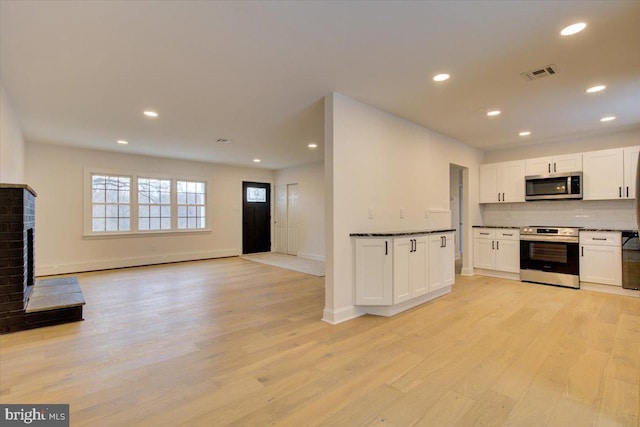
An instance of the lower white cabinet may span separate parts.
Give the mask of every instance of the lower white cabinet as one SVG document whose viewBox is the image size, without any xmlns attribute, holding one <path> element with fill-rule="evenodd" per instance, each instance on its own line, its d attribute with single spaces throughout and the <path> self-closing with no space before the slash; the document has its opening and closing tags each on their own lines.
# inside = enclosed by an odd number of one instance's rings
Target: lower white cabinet
<svg viewBox="0 0 640 427">
<path fill-rule="evenodd" d="M 621 232 L 580 232 L 580 281 L 601 284 L 617 286 L 622 286 L 622 257 L 621 236 Z"/>
<path fill-rule="evenodd" d="M 512 273 L 520 273 L 520 252 L 519 229 L 514 229 L 474 228 L 474 268 L 488 270 Z"/>
<path fill-rule="evenodd" d="M 374 314 L 390 315 L 411 307 L 412 302 L 421 303 L 439 295 L 447 292 L 455 280 L 455 269 L 454 232 L 446 232 L 386 238 L 366 237 L 355 237 L 355 305 L 371 307 L 375 306 L 402 307 L 399 311 L 368 311 Z"/>
<path fill-rule="evenodd" d="M 454 238 L 453 232 L 445 234 L 437 234 L 429 236 L 429 290 L 434 291 L 441 288 L 452 285 L 455 281 L 455 261 Z"/>
</svg>

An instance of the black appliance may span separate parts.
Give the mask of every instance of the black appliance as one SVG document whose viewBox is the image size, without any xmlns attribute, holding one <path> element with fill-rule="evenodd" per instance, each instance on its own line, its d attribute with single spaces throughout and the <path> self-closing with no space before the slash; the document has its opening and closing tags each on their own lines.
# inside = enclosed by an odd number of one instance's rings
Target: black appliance
<svg viewBox="0 0 640 427">
<path fill-rule="evenodd" d="M 520 280 L 530 282 L 576 288 L 580 288 L 579 275 L 579 228 L 569 227 L 528 226 L 520 228 Z"/>
<path fill-rule="evenodd" d="M 640 243 L 638 235 L 638 231 L 622 231 L 622 269 L 622 287 L 625 289 L 636 290 L 640 290 Z"/>
<path fill-rule="evenodd" d="M 545 200 L 583 199 L 582 184 L 582 172 L 573 172 L 569 173 L 556 173 L 543 175 L 525 176 L 525 201 Z"/>
</svg>

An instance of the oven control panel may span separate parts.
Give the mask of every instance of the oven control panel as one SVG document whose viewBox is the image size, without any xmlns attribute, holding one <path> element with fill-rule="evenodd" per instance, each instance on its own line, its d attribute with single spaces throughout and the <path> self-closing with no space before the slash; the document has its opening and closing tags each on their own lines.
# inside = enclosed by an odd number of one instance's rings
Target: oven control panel
<svg viewBox="0 0 640 427">
<path fill-rule="evenodd" d="M 579 234 L 579 228 L 571 227 L 559 227 L 537 226 L 527 226 L 525 227 L 521 227 L 520 231 L 521 235 L 541 235 L 554 236 L 573 237 L 577 237 Z"/>
</svg>

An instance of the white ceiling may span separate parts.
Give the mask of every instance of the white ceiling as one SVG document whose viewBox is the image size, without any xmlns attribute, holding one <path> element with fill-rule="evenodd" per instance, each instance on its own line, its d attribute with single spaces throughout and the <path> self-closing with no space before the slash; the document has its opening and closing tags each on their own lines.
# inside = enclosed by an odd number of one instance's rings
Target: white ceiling
<svg viewBox="0 0 640 427">
<path fill-rule="evenodd" d="M 543 142 L 583 134 L 640 127 L 640 1 L 366 1 L 322 2 L 88 1 L 84 2 L 0 0 L 0 80 L 8 94 L 27 140 L 251 166 L 254 156 L 262 159 L 261 167 L 276 169 L 323 159 L 323 97 L 332 90 L 373 105 L 481 149 L 488 149 Z M 558 65 L 559 74 L 529 83 L 519 73 L 550 64 Z M 584 32 L 568 37 L 557 34 L 566 25 L 581 21 L 589 24 Z M 607 91 L 589 96 L 584 90 L 595 84 L 607 84 Z M 437 84 L 430 79 L 437 72 L 451 73 L 451 80 Z M 157 110 L 161 117 L 149 120 L 141 114 L 146 107 Z M 489 119 L 484 114 L 489 107 L 502 110 L 502 116 Z M 534 132 L 526 140 L 516 134 L 525 128 Z M 618 119 L 604 124 L 598 120 L 609 113 Z M 128 147 L 116 145 L 118 138 L 130 141 Z M 314 152 L 306 147 L 311 141 L 320 145 Z M 233 139 L 231 144 L 216 143 L 217 138 Z"/>
</svg>

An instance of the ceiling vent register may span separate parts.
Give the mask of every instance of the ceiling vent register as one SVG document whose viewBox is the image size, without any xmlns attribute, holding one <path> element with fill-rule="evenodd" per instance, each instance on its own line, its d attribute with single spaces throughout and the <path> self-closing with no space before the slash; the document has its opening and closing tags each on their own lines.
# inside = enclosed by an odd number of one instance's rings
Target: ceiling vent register
<svg viewBox="0 0 640 427">
<path fill-rule="evenodd" d="M 546 77 L 555 75 L 558 71 L 558 67 L 552 64 L 541 68 L 525 72 L 521 74 L 522 77 L 529 81 L 537 80 Z"/>
</svg>

